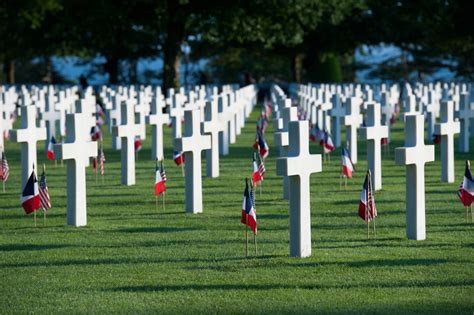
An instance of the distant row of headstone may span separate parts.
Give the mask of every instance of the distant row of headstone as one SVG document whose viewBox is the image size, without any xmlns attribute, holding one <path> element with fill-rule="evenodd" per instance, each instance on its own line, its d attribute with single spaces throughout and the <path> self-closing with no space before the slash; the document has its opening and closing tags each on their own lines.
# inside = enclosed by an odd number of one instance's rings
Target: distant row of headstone
<svg viewBox="0 0 474 315">
<path fill-rule="evenodd" d="M 90 158 L 98 155 L 97 142 L 91 140 L 91 131 L 102 125 L 100 114 L 105 111 L 106 123 L 112 134 L 112 149 L 121 150 L 122 173 L 121 182 L 125 185 L 135 185 L 135 159 L 134 142 L 136 138 L 145 139 L 147 126 L 152 126 L 152 159 L 163 160 L 163 125 L 172 124 L 174 149 L 186 153 L 185 173 L 186 191 L 186 212 L 195 213 L 202 213 L 201 152 L 206 151 L 207 177 L 219 177 L 219 155 L 229 155 L 229 144 L 236 143 L 236 138 L 256 103 L 257 89 L 252 85 L 243 88 L 233 86 L 213 87 L 197 86 L 190 89 L 169 90 L 165 98 L 159 87 L 145 86 L 102 86 L 95 92 L 91 87 L 82 91 L 77 87 L 34 86 L 28 87 L 0 86 L 0 131 L 10 135 L 10 139 L 21 144 L 22 176 L 22 187 L 26 183 L 37 162 L 37 142 L 60 136 L 65 140 L 54 146 L 54 152 L 57 159 L 67 161 L 67 221 L 69 225 L 82 226 L 87 224 L 85 167 L 89 166 Z M 12 130 L 13 120 L 21 115 L 21 128 Z M 182 135 L 182 120 L 186 126 Z M 4 148 L 3 137 L 0 147 Z"/>
<path fill-rule="evenodd" d="M 405 84 L 401 89 L 399 85 L 358 85 L 354 84 L 340 85 L 329 84 L 315 85 L 291 85 L 288 97 L 279 86 L 273 85 L 271 91 L 271 103 L 273 111 L 273 125 L 276 131 L 275 142 L 279 149 L 280 157 L 277 161 L 277 174 L 283 176 L 283 198 L 289 199 L 290 211 L 290 256 L 305 257 L 311 255 L 311 236 L 309 178 L 312 173 L 322 171 L 321 155 L 309 153 L 308 145 L 310 129 L 315 126 L 331 132 L 336 147 L 341 147 L 341 130 L 345 126 L 347 146 L 353 163 L 357 164 L 357 133 L 360 129 L 361 138 L 367 141 L 367 162 L 371 173 L 374 190 L 382 190 L 381 144 L 383 139 L 389 141 L 391 124 L 403 105 L 402 119 L 405 123 L 405 147 L 395 149 L 395 160 L 398 165 L 406 165 L 407 238 L 421 240 L 426 238 L 425 214 L 424 163 L 434 161 L 434 145 L 425 145 L 425 121 L 430 140 L 440 137 L 442 172 L 440 181 L 454 183 L 454 135 L 460 132 L 459 152 L 469 152 L 469 136 L 474 134 L 474 88 L 470 84 L 438 83 L 425 85 L 421 84 Z"/>
</svg>

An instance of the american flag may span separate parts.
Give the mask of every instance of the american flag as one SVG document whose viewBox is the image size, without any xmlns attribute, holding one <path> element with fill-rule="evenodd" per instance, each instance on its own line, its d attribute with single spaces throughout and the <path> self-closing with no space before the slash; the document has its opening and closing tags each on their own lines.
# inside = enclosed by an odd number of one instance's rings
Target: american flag
<svg viewBox="0 0 474 315">
<path fill-rule="evenodd" d="M 106 161 L 105 159 L 104 150 L 103 152 L 103 148 L 101 145 L 101 150 L 99 160 L 99 171 L 101 176 L 105 175 L 104 174 L 104 162 Z"/>
<path fill-rule="evenodd" d="M 3 180 L 1 181 L 6 182 L 9 176 L 9 167 L 8 162 L 6 158 L 6 156 L 4 152 L 2 152 L 2 157 L 0 165 L 0 180 Z"/>
<path fill-rule="evenodd" d="M 161 172 L 160 172 L 163 182 L 167 182 L 167 179 L 165 170 L 163 165 L 163 161 L 161 161 L 160 164 Z"/>
<path fill-rule="evenodd" d="M 360 217 L 367 222 L 372 221 L 377 215 L 377 210 L 375 205 L 375 201 L 373 195 L 372 188 L 370 171 L 368 171 L 366 176 L 361 194 L 361 199 L 360 199 L 358 212 Z"/>
<path fill-rule="evenodd" d="M 48 189 L 46 182 L 46 177 L 44 168 L 40 179 L 39 188 L 40 202 L 41 208 L 45 211 L 49 210 L 52 207 L 49 194 Z"/>
</svg>

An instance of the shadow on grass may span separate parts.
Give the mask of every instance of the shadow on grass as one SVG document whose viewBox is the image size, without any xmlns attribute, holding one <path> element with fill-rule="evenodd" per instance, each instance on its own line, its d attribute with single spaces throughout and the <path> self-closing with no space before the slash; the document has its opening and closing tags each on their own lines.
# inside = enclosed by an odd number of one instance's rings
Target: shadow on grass
<svg viewBox="0 0 474 315">
<path fill-rule="evenodd" d="M 133 228 L 124 228 L 113 230 L 109 230 L 108 232 L 130 233 L 164 233 L 183 232 L 196 231 L 201 229 L 194 227 L 139 227 L 135 227 Z"/>
<path fill-rule="evenodd" d="M 41 245 L 33 244 L 10 244 L 6 245 L 0 245 L 0 252 L 19 251 L 32 251 L 41 250 L 56 249 L 70 247 L 70 245 L 50 244 Z"/>
<path fill-rule="evenodd" d="M 304 289 L 306 290 L 339 289 L 370 288 L 420 288 L 443 287 L 447 287 L 470 286 L 474 285 L 474 280 L 451 280 L 449 281 L 412 281 L 389 283 L 391 282 L 381 283 L 376 282 L 368 284 L 350 283 L 341 285 L 335 284 L 283 284 L 279 283 L 271 284 L 194 284 L 172 285 L 158 285 L 130 286 L 118 287 L 110 290 L 117 292 L 148 292 L 181 291 L 197 290 L 195 291 L 210 290 L 224 291 L 257 290 Z"/>
</svg>

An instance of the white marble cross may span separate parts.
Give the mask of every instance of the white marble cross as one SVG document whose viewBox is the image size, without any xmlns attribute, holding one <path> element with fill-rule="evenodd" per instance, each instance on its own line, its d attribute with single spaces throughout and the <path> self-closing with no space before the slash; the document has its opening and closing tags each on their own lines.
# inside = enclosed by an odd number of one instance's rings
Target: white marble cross
<svg viewBox="0 0 474 315">
<path fill-rule="evenodd" d="M 203 213 L 202 198 L 201 153 L 204 150 L 211 149 L 211 135 L 201 135 L 200 110 L 196 109 L 197 110 L 189 110 L 185 111 L 185 127 L 184 136 L 181 138 L 175 139 L 175 146 L 178 151 L 186 152 L 185 175 L 185 194 L 186 212 L 191 213 Z"/>
<path fill-rule="evenodd" d="M 134 107 L 131 103 L 123 102 L 121 105 L 121 124 L 112 128 L 113 135 L 121 138 L 121 183 L 128 186 L 135 184 L 135 149 L 134 145 L 135 137 L 141 135 L 143 126 L 145 125 L 135 124 L 135 114 Z"/>
<path fill-rule="evenodd" d="M 84 123 L 86 123 L 90 129 L 96 126 L 96 117 L 95 113 L 96 109 L 95 110 L 95 105 L 90 102 L 90 101 L 85 99 L 81 99 L 81 100 L 76 101 L 75 108 L 75 112 L 78 113 L 83 113 L 85 118 Z"/>
<path fill-rule="evenodd" d="M 346 140 L 349 144 L 349 148 L 350 156 L 352 163 L 356 164 L 358 159 L 357 158 L 358 155 L 357 150 L 357 130 L 362 123 L 363 118 L 360 113 L 360 109 L 361 99 L 357 97 L 352 97 L 347 100 L 346 106 L 346 114 L 343 121 L 346 128 Z"/>
<path fill-rule="evenodd" d="M 428 101 L 426 106 L 425 107 L 424 112 L 425 110 L 428 125 L 427 134 L 428 139 L 432 139 L 434 132 L 434 128 L 436 121 L 436 119 L 439 115 L 440 106 L 439 105 L 439 98 L 437 97 L 437 93 L 434 91 L 430 91 L 428 95 Z"/>
<path fill-rule="evenodd" d="M 106 110 L 106 117 L 107 123 L 109 127 L 110 132 L 112 132 L 113 127 L 119 125 L 121 121 L 121 110 L 122 98 L 117 92 L 116 94 L 112 99 L 112 108 Z M 116 150 L 120 150 L 121 148 L 121 142 L 119 137 L 115 136 L 112 135 L 112 149 Z"/>
<path fill-rule="evenodd" d="M 411 94 L 407 96 L 405 100 L 405 109 L 403 114 L 402 115 L 402 116 L 405 121 L 405 116 L 410 115 L 417 114 L 419 113 L 417 109 L 417 103 L 416 96 Z"/>
<path fill-rule="evenodd" d="M 48 140 L 51 139 L 52 136 L 56 137 L 57 136 L 56 127 L 56 122 L 60 122 L 61 118 L 61 113 L 55 110 L 55 108 L 54 97 L 47 97 L 45 100 L 45 110 L 40 115 L 40 119 L 46 122 L 46 130 L 47 134 L 46 136 Z"/>
<path fill-rule="evenodd" d="M 170 108 L 170 112 L 169 114 L 172 120 L 172 133 L 173 139 L 181 138 L 182 136 L 182 119 L 184 115 L 185 108 L 182 105 L 181 99 L 184 97 L 180 94 L 174 94 L 172 98 L 173 100 L 172 105 Z"/>
<path fill-rule="evenodd" d="M 332 104 L 333 104 L 333 108 L 331 109 L 330 114 L 332 118 L 332 134 L 335 146 L 340 148 L 341 142 L 341 129 L 344 117 L 345 117 L 346 113 L 346 111 L 342 104 L 340 96 L 338 94 L 334 94 L 331 98 Z"/>
<path fill-rule="evenodd" d="M 54 145 L 54 152 L 56 157 L 61 160 L 66 160 L 67 166 L 67 224 L 78 227 L 87 225 L 87 209 L 86 186 L 86 167 L 89 166 L 90 157 L 97 157 L 97 142 L 90 141 L 88 121 L 91 119 L 84 114 L 77 113 L 75 114 L 66 114 L 67 131 L 66 142 L 61 144 Z"/>
<path fill-rule="evenodd" d="M 460 94 L 460 108 L 459 112 L 460 128 L 459 151 L 465 153 L 469 152 L 469 139 L 470 135 L 469 130 L 469 124 L 473 122 L 474 114 L 474 109 L 472 106 L 474 103 L 470 103 L 469 94 Z"/>
<path fill-rule="evenodd" d="M 419 240 L 424 240 L 426 236 L 425 211 L 425 173 L 424 171 L 425 163 L 434 161 L 435 156 L 434 151 L 434 145 L 424 145 L 424 115 L 414 114 L 416 115 L 406 115 L 405 136 L 405 147 L 395 148 L 395 160 L 398 165 L 406 165 L 406 234 L 408 239 Z"/>
<path fill-rule="evenodd" d="M 312 173 L 321 172 L 322 168 L 321 154 L 314 155 L 309 152 L 309 121 L 295 121 L 289 123 L 289 144 L 288 157 L 277 158 L 277 176 L 289 176 L 289 192 L 290 220 L 290 256 L 299 257 L 309 257 L 311 254 L 311 221 L 310 198 L 310 176 Z"/>
<path fill-rule="evenodd" d="M 459 121 L 454 121 L 454 105 L 453 101 L 443 101 L 441 104 L 441 112 L 440 123 L 435 124 L 435 134 L 440 135 L 441 137 L 441 164 L 442 168 L 441 181 L 450 183 L 454 182 L 455 177 L 454 166 L 454 134 L 460 133 L 460 125 Z"/>
<path fill-rule="evenodd" d="M 388 137 L 388 127 L 381 124 L 380 103 L 371 103 L 367 105 L 367 112 L 366 127 L 361 127 L 361 135 L 362 139 L 367 140 L 367 155 L 368 167 L 371 172 L 372 181 L 374 190 L 378 190 L 382 189 L 382 178 L 381 155 L 381 139 Z"/>
<path fill-rule="evenodd" d="M 167 124 L 169 120 L 169 114 L 163 113 L 163 109 L 166 105 L 161 97 L 156 97 L 153 101 L 151 107 L 151 114 L 147 118 L 147 123 L 152 126 L 152 160 L 159 159 L 157 160 L 162 161 L 164 157 L 163 144 L 163 125 Z"/>
<path fill-rule="evenodd" d="M 25 186 L 33 169 L 33 165 L 37 166 L 37 142 L 46 139 L 46 127 L 38 128 L 36 122 L 36 107 L 32 105 L 21 107 L 21 128 L 19 129 L 10 131 L 10 137 L 13 142 L 21 143 L 22 178 L 22 187 Z"/>
<path fill-rule="evenodd" d="M 213 178 L 219 177 L 220 170 L 219 167 L 219 134 L 226 125 L 221 122 L 220 117 L 218 113 L 218 102 L 217 98 L 214 98 L 210 101 L 206 102 L 205 113 L 205 120 L 203 124 L 203 130 L 205 134 L 209 134 L 211 138 L 211 146 L 209 150 L 206 150 L 206 176 Z"/>
<path fill-rule="evenodd" d="M 223 125 L 222 131 L 219 134 L 219 146 L 220 154 L 224 156 L 228 155 L 229 153 L 229 125 L 228 116 L 226 112 L 227 104 L 227 100 L 228 100 L 225 94 L 221 93 L 218 97 L 218 108 L 220 119 Z"/>
<path fill-rule="evenodd" d="M 275 143 L 279 148 L 280 157 L 288 157 L 288 150 L 289 140 L 288 136 L 289 124 L 292 121 L 298 121 L 297 112 L 297 107 L 291 107 L 291 102 L 290 100 L 289 107 L 285 107 L 281 109 L 282 122 L 282 126 L 281 131 L 275 133 L 274 137 L 275 139 Z M 289 180 L 288 176 L 283 176 L 283 199 L 289 199 Z"/>
</svg>

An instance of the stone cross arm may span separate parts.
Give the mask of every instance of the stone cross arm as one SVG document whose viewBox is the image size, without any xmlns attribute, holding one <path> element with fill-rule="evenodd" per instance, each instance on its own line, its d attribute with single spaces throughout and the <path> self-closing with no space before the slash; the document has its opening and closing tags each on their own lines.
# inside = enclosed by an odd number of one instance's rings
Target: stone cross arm
<svg viewBox="0 0 474 315">
<path fill-rule="evenodd" d="M 405 137 L 405 147 L 395 148 L 395 162 L 399 165 L 424 165 L 425 163 L 434 161 L 435 156 L 434 151 L 434 145 L 424 145 L 424 116 L 422 115 L 411 114 L 406 116 Z"/>
<path fill-rule="evenodd" d="M 179 138 L 175 139 L 175 142 L 176 150 L 180 151 L 198 153 L 204 150 L 210 149 L 211 147 L 211 139 L 209 135 L 206 135 L 202 136 L 197 136 L 200 138 L 196 139 L 196 136 Z"/>
<path fill-rule="evenodd" d="M 10 130 L 9 135 L 10 139 L 14 142 L 27 142 L 31 140 L 35 141 L 42 140 L 46 140 L 46 128 L 37 128 L 32 131 L 31 129 L 22 129 Z"/>
<path fill-rule="evenodd" d="M 54 147 L 54 152 L 56 157 L 61 160 L 67 160 L 71 159 L 76 161 L 82 157 L 85 162 L 85 166 L 89 166 L 89 157 L 97 156 L 97 142 L 88 142 L 81 145 L 74 143 L 70 143 L 56 144 Z"/>
</svg>

